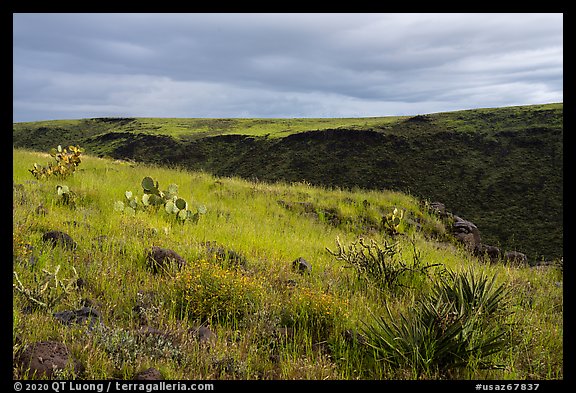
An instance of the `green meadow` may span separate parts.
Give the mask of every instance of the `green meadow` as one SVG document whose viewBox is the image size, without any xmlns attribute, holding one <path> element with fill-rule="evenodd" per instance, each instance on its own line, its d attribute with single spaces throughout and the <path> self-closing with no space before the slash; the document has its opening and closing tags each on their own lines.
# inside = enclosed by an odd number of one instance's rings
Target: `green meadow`
<svg viewBox="0 0 576 393">
<path fill-rule="evenodd" d="M 316 186 L 400 191 L 425 199 L 442 202 L 453 212 L 477 225 L 482 235 L 482 242 L 506 250 L 525 252 L 532 264 L 559 258 L 563 255 L 563 103 L 477 109 L 419 115 L 360 118 L 230 119 L 174 118 L 101 118 L 13 123 L 13 147 L 46 152 L 57 145 L 79 145 L 88 155 L 203 171 L 218 176 L 291 183 L 304 180 Z"/>
<path fill-rule="evenodd" d="M 402 192 L 315 186 L 305 182 L 267 182 L 215 175 L 200 171 L 82 155 L 82 162 L 70 177 L 35 179 L 29 171 L 35 162 L 43 166 L 53 159 L 47 154 L 19 148 L 13 149 L 13 358 L 37 341 L 61 341 L 84 367 L 82 373 L 66 367 L 52 377 L 66 379 L 132 379 L 136 373 L 153 367 L 166 379 L 190 380 L 324 379 L 459 379 L 536 380 L 563 379 L 563 282 L 561 261 L 535 268 L 477 259 L 451 236 L 450 222 L 436 215 L 425 200 Z M 126 201 L 126 190 L 141 198 L 143 178 L 152 177 L 163 191 L 174 183 L 192 211 L 202 204 L 207 210 L 195 221 L 180 222 L 162 208 L 119 212 L 115 207 L 118 201 Z M 171 249 L 187 262 L 182 266 L 168 265 L 154 274 L 146 255 L 153 246 Z M 263 120 L 245 120 L 242 127 L 257 135 L 297 131 L 301 125 L 294 119 L 261 127 Z M 53 314 L 84 307 L 95 309 L 101 316 L 94 327 L 84 323 L 63 324 Z M 71 249 L 42 240 L 47 231 L 67 232 L 77 246 Z M 185 131 L 184 120 L 162 121 L 162 132 L 177 136 Z M 36 379 L 25 366 L 13 365 L 13 379 Z M 301 257 L 310 265 L 302 271 L 293 263 Z M 67 186 L 71 193 L 64 199 L 56 186 Z M 198 327 L 209 328 L 210 337 L 199 337 Z M 198 129 L 211 130 L 196 119 Z"/>
</svg>

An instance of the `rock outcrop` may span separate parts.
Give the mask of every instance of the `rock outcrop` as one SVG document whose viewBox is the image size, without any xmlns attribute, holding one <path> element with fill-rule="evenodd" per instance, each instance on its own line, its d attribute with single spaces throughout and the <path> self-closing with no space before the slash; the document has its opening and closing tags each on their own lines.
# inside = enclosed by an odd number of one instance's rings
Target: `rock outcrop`
<svg viewBox="0 0 576 393">
<path fill-rule="evenodd" d="M 518 265 L 527 265 L 528 261 L 527 256 L 523 253 L 516 251 L 504 251 L 495 246 L 483 244 L 481 240 L 481 235 L 477 226 L 473 223 L 449 212 L 444 204 L 440 202 L 430 202 L 429 207 L 432 212 L 451 223 L 452 236 L 460 242 L 471 252 L 479 258 L 484 260 L 488 259 L 491 263 L 500 262 Z"/>
</svg>

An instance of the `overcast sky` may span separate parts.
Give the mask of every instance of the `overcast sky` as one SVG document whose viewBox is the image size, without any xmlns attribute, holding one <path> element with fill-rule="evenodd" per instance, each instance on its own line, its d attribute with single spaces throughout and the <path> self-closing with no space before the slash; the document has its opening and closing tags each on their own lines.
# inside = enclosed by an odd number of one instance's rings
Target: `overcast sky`
<svg viewBox="0 0 576 393">
<path fill-rule="evenodd" d="M 557 14 L 229 14 L 65 14 L 13 14 L 13 122 L 115 116 L 154 117 L 349 117 L 409 115 L 485 107 L 563 102 L 563 14 Z"/>
</svg>

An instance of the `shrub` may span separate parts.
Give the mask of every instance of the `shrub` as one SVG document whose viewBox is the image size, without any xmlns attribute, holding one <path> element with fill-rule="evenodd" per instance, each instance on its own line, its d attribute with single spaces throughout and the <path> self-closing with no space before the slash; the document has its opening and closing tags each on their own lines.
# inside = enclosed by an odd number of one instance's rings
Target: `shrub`
<svg viewBox="0 0 576 393">
<path fill-rule="evenodd" d="M 366 280 L 380 290 L 385 289 L 396 289 L 407 285 L 403 284 L 418 275 L 425 275 L 428 269 L 443 265 L 439 264 L 423 264 L 416 249 L 414 251 L 414 256 L 411 263 L 403 260 L 399 252 L 397 243 L 389 244 L 385 241 L 383 245 L 371 239 L 368 244 L 363 238 L 360 238 L 346 247 L 341 244 L 339 238 L 337 238 L 338 251 L 326 250 L 339 260 L 343 261 L 350 267 L 354 268 L 360 278 Z"/>
<path fill-rule="evenodd" d="M 55 149 L 51 149 L 50 155 L 56 160 L 56 164 L 50 163 L 44 167 L 40 166 L 36 163 L 34 163 L 33 168 L 29 170 L 36 179 L 42 179 L 53 176 L 63 179 L 69 176 L 75 172 L 76 168 L 81 162 L 80 156 L 84 150 L 76 146 L 70 146 L 66 149 L 59 146 Z"/>
<path fill-rule="evenodd" d="M 184 359 L 185 355 L 181 348 L 172 340 L 167 335 L 153 334 L 146 335 L 120 328 L 100 328 L 95 331 L 94 338 L 99 347 L 105 352 L 113 363 L 115 369 L 120 369 L 123 367 L 128 367 L 133 368 L 138 364 L 138 360 L 142 358 L 147 359 L 145 361 L 167 359 L 179 363 Z"/>
<path fill-rule="evenodd" d="M 509 343 L 505 339 L 506 331 L 499 323 L 499 316 L 504 307 L 508 293 L 504 285 L 496 286 L 494 276 L 491 280 L 483 274 L 476 278 L 472 272 L 457 274 L 451 274 L 433 287 L 431 293 L 418 303 L 417 307 L 395 317 L 386 304 L 386 315 L 377 317 L 373 325 L 366 325 L 364 330 L 368 343 L 382 359 L 395 368 L 408 367 L 418 376 L 423 374 L 428 375 L 438 372 L 443 375 L 451 369 L 477 365 L 481 367 L 489 367 L 494 366 L 486 359 L 491 355 L 504 350 Z"/>
<path fill-rule="evenodd" d="M 302 329 L 307 331 L 312 338 L 316 341 L 324 340 L 328 338 L 334 327 L 338 318 L 345 314 L 346 307 L 344 302 L 329 294 L 308 288 L 296 288 L 291 294 L 289 299 L 280 312 L 281 317 L 280 321 L 281 325 L 293 327 L 299 330 Z"/>
<path fill-rule="evenodd" d="M 176 276 L 175 292 L 177 313 L 183 317 L 187 316 L 193 319 L 198 319 L 203 322 L 215 319 L 221 321 L 240 320 L 248 313 L 256 310 L 262 299 L 264 291 L 262 284 L 249 276 L 243 275 L 200 259 L 193 264 L 188 264 L 186 268 Z"/>
</svg>

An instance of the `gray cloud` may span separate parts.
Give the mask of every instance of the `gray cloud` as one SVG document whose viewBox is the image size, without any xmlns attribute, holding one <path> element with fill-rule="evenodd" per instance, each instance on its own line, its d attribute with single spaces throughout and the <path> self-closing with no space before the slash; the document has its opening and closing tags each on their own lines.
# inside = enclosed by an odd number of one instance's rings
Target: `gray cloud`
<svg viewBox="0 0 576 393">
<path fill-rule="evenodd" d="M 287 117 L 378 116 L 424 113 L 462 109 L 563 101 L 563 14 L 14 14 L 13 47 L 13 118 L 17 121 L 104 116 L 193 117 Z"/>
</svg>

